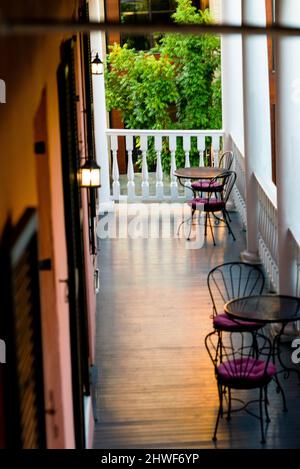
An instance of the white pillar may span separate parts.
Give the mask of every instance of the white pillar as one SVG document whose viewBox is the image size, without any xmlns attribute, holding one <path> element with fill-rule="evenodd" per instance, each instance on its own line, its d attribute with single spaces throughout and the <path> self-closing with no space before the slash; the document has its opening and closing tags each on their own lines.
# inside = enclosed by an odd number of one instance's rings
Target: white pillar
<svg viewBox="0 0 300 469">
<path fill-rule="evenodd" d="M 242 44 L 243 56 L 244 114 L 245 169 L 246 185 L 247 227 L 247 250 L 242 253 L 242 259 L 247 262 L 259 262 L 258 249 L 258 203 L 256 183 L 254 176 L 256 174 L 267 181 L 271 181 L 272 175 L 271 142 L 270 109 L 268 59 L 267 36 L 243 36 Z M 266 7 L 265 0 L 242 0 L 242 16 L 243 24 L 266 26 Z"/>
<path fill-rule="evenodd" d="M 294 275 L 293 268 L 293 252 L 289 245 L 288 228 L 292 228 L 296 230 L 299 225 L 299 212 L 300 190 L 299 178 L 300 172 L 300 158 L 299 154 L 300 144 L 300 37 L 280 37 L 277 41 L 276 49 L 277 53 L 276 61 L 277 73 L 277 169 L 278 230 L 279 244 L 278 252 L 279 256 L 279 286 L 281 294 L 293 294 Z M 300 27 L 300 0 L 285 0 L 277 2 L 276 19 L 280 25 Z"/>
<path fill-rule="evenodd" d="M 97 161 L 101 168 L 101 187 L 99 191 L 100 211 L 105 211 L 109 209 L 111 204 L 110 197 L 109 160 L 110 161 L 108 149 L 106 133 L 108 118 L 106 110 L 105 97 L 105 92 L 104 75 L 93 75 L 94 117 L 95 140 L 96 156 Z M 99 56 L 103 63 L 105 62 L 106 52 L 106 47 L 105 34 L 102 32 L 91 32 L 91 49 L 93 53 L 98 52 Z M 104 21 L 104 5 L 103 0 L 89 0 L 89 14 L 91 21 Z"/>
<path fill-rule="evenodd" d="M 225 139 L 224 150 L 230 150 L 229 141 L 229 136 L 231 136 L 242 153 L 244 152 L 244 138 L 243 115 L 243 78 L 242 55 L 242 42 L 241 35 L 224 35 L 221 39 L 221 50 L 222 54 L 221 58 L 222 66 L 222 115 L 223 127 L 225 134 Z M 241 0 L 222 0 L 222 24 L 241 26 Z"/>
</svg>

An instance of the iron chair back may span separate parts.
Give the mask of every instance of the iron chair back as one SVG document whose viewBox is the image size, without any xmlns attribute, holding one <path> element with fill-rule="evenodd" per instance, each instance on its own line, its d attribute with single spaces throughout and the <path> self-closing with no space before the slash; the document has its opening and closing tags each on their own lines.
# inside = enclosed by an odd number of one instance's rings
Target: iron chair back
<svg viewBox="0 0 300 469">
<path fill-rule="evenodd" d="M 207 284 L 210 296 L 213 306 L 213 315 L 215 316 L 224 310 L 224 304 L 234 298 L 239 297 L 257 295 L 261 294 L 264 291 L 265 279 L 263 272 L 257 265 L 253 265 L 238 261 L 236 262 L 229 262 L 217 266 L 210 271 L 207 278 Z"/>
<path fill-rule="evenodd" d="M 233 171 L 226 171 L 222 173 L 223 183 L 223 192 L 222 197 L 225 204 L 227 203 L 232 190 L 236 181 L 237 176 L 235 172 Z"/>
<path fill-rule="evenodd" d="M 234 157 L 234 155 L 232 151 L 225 151 L 221 156 L 220 160 L 219 161 L 219 168 L 221 168 L 225 170 L 230 170 L 233 163 Z"/>
<path fill-rule="evenodd" d="M 208 201 L 213 194 L 217 199 L 220 193 L 220 199 L 225 202 L 225 206 L 228 201 L 231 192 L 235 183 L 237 175 L 234 171 L 226 171 L 228 170 L 222 172 L 215 177 L 210 180 L 209 185 L 207 189 L 207 197 Z M 216 192 L 215 185 L 222 188 L 222 192 Z"/>
</svg>

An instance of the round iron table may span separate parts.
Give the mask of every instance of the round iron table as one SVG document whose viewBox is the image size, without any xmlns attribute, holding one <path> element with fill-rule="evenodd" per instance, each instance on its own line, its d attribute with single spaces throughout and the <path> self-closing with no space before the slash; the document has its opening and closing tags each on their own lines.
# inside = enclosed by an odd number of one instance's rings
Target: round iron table
<svg viewBox="0 0 300 469">
<path fill-rule="evenodd" d="M 193 193 L 195 199 L 197 195 L 197 191 L 190 186 L 181 181 L 185 179 L 190 180 L 210 180 L 216 177 L 225 171 L 221 168 L 217 167 L 203 166 L 198 167 L 194 167 L 180 168 L 175 170 L 173 174 L 177 177 L 179 182 L 181 186 L 185 188 L 189 188 Z M 178 226 L 177 234 L 179 233 L 180 227 L 186 222 L 184 221 Z M 219 223 L 220 219 L 214 214 L 214 216 Z M 190 240 L 190 233 L 186 239 Z M 198 212 L 201 213 L 201 211 Z"/>
<path fill-rule="evenodd" d="M 286 410 L 286 405 L 285 396 L 278 379 L 277 375 L 283 372 L 285 380 L 289 376 L 290 372 L 296 372 L 300 381 L 300 371 L 285 365 L 281 357 L 280 345 L 282 336 L 285 328 L 288 323 L 300 320 L 300 298 L 290 296 L 278 295 L 261 295 L 257 296 L 251 296 L 233 299 L 225 304 L 224 309 L 231 319 L 242 320 L 266 323 L 276 323 L 281 325 L 278 333 L 273 340 L 273 362 L 275 363 L 276 355 L 282 369 L 277 372 L 276 381 L 283 398 L 284 410 Z"/>
<path fill-rule="evenodd" d="M 176 176 L 179 180 L 182 179 L 189 179 L 193 180 L 204 179 L 212 179 L 224 171 L 221 168 L 217 167 L 190 167 L 188 168 L 180 168 L 174 171 L 174 176 Z"/>
<path fill-rule="evenodd" d="M 194 180 L 210 180 L 216 177 L 224 171 L 218 167 L 202 167 L 197 167 L 181 168 L 174 170 L 174 176 L 177 177 L 180 184 L 182 186 L 185 188 L 187 187 L 192 190 L 195 198 L 197 191 L 195 191 L 190 185 L 186 185 L 181 179 Z"/>
<path fill-rule="evenodd" d="M 184 179 L 191 180 L 210 180 L 215 178 L 225 171 L 218 167 L 208 167 L 210 166 L 204 167 L 196 167 L 180 168 L 175 170 L 173 174 L 177 177 L 179 182 L 181 186 L 189 188 L 193 193 L 195 199 L 197 192 L 190 186 L 181 181 Z"/>
</svg>

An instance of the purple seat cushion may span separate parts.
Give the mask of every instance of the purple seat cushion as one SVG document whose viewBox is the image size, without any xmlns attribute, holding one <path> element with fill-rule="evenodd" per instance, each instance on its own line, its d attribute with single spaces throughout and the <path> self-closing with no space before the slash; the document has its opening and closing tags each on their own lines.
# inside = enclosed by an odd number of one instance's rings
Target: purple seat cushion
<svg viewBox="0 0 300 469">
<path fill-rule="evenodd" d="M 206 191 L 211 190 L 217 192 L 218 190 L 218 192 L 223 190 L 223 185 L 217 181 L 214 181 L 210 183 L 209 181 L 203 181 L 199 180 L 191 184 L 191 186 L 194 190 L 199 191 Z"/>
<path fill-rule="evenodd" d="M 260 359 L 247 356 L 226 361 L 220 364 L 217 368 L 217 375 L 222 384 L 237 388 L 252 388 L 261 386 L 266 384 L 269 382 L 276 372 L 276 367 L 273 363 L 269 363 L 266 367 L 266 361 Z"/>
<path fill-rule="evenodd" d="M 213 212 L 223 210 L 225 207 L 225 202 L 221 200 L 219 200 L 215 198 L 201 198 L 197 197 L 199 198 L 190 199 L 187 203 L 191 208 L 196 210 L 200 209 L 200 205 L 204 204 L 204 211 L 208 211 Z"/>
<path fill-rule="evenodd" d="M 264 322 L 255 322 L 236 320 L 231 319 L 226 313 L 222 313 L 217 315 L 213 317 L 213 322 L 214 328 L 218 330 L 238 332 L 245 331 L 253 331 L 258 330 L 264 326 Z"/>
</svg>

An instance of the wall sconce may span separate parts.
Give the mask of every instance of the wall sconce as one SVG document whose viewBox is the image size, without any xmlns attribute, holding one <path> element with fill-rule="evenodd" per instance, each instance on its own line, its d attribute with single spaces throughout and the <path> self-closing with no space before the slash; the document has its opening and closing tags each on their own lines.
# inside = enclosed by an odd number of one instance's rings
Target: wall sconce
<svg viewBox="0 0 300 469">
<path fill-rule="evenodd" d="M 95 161 L 91 159 L 87 159 L 83 166 L 81 167 L 79 171 L 80 179 L 80 187 L 85 188 L 100 188 L 101 186 L 101 169 Z"/>
<path fill-rule="evenodd" d="M 91 62 L 92 70 L 92 74 L 95 75 L 102 75 L 103 73 L 103 63 L 100 58 L 99 55 L 99 53 L 97 52 L 94 58 Z"/>
</svg>

